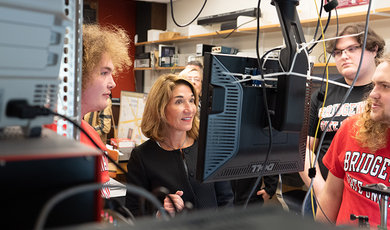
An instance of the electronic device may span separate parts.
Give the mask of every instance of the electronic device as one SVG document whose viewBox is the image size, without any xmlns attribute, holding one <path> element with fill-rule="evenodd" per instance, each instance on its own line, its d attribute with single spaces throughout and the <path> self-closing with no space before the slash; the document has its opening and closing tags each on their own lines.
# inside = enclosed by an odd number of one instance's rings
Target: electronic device
<svg viewBox="0 0 390 230">
<path fill-rule="evenodd" d="M 268 127 L 266 119 L 266 111 L 263 101 L 263 89 L 252 81 L 241 83 L 236 82 L 241 79 L 235 74 L 245 75 L 247 69 L 256 69 L 258 65 L 255 58 L 206 53 L 204 61 L 204 72 L 200 116 L 200 127 L 197 178 L 202 181 L 213 181 L 245 178 L 258 176 L 262 170 L 269 143 Z M 304 165 L 306 132 L 294 131 L 283 132 L 273 129 L 273 147 L 263 175 L 268 175 L 301 171 Z M 267 98 L 271 107 L 279 106 L 276 101 L 277 95 L 277 87 L 267 88 Z M 295 118 L 297 122 L 304 123 L 303 116 Z M 269 110 L 275 111 L 274 107 Z"/>
<path fill-rule="evenodd" d="M 310 96 L 310 87 L 305 78 L 292 75 L 282 75 L 277 77 L 277 83 L 265 82 L 267 86 L 265 95 L 261 84 L 252 81 L 240 82 L 247 75 L 257 75 L 252 73 L 268 70 L 259 70 L 259 64 L 255 58 L 209 53 L 205 55 L 200 116 L 199 145 L 198 152 L 197 179 L 203 182 L 219 181 L 255 177 L 262 175 L 272 175 L 302 171 L 304 167 Z M 283 35 L 286 41 L 286 47 L 280 51 L 279 61 L 281 66 L 279 72 L 283 69 L 288 71 L 292 65 L 294 72 L 307 74 L 308 68 L 307 58 L 303 51 L 295 57 L 297 44 L 301 44 L 304 40 L 302 29 L 295 8 L 298 1 L 273 0 L 273 2 L 277 10 L 282 27 Z M 267 123 L 267 110 L 271 115 L 272 127 Z M 269 128 L 273 128 L 272 146 L 269 142 L 270 138 L 269 133 Z M 267 149 L 272 147 L 266 163 Z M 267 99 L 268 109 L 263 101 L 264 95 Z M 240 79 L 237 75 L 245 76 Z"/>
<path fill-rule="evenodd" d="M 215 46 L 214 48 L 213 46 L 211 52 L 215 53 L 230 54 L 237 54 L 238 50 L 238 49 L 230 47 L 222 46 Z"/>
<path fill-rule="evenodd" d="M 48 0 L 36 1 L 20 0 L 16 1 L 8 0 L 2 0 L 0 3 L 0 29 L 3 33 L 0 37 L 0 130 L 5 127 L 12 126 L 20 126 L 24 128 L 26 136 L 39 136 L 41 132 L 41 124 L 49 124 L 53 122 L 53 116 L 38 117 L 33 119 L 23 119 L 7 116 L 7 106 L 10 101 L 15 99 L 27 101 L 31 106 L 44 106 L 52 110 L 56 110 L 59 81 L 60 66 L 62 59 L 65 29 L 69 20 L 65 14 L 63 5 L 65 1 L 59 0 L 54 1 Z"/>
<path fill-rule="evenodd" d="M 59 135 L 51 130 L 44 128 L 40 138 L 24 138 L 21 132 L 17 136 L 15 130 L 13 135 L 0 139 L 0 144 L 3 148 L 0 152 L 0 161 L 4 163 L 0 168 L 0 179 L 2 186 L 0 193 L 0 211 L 2 218 L 2 229 L 32 229 L 44 205 L 53 197 L 66 189 L 90 183 L 96 183 L 100 182 L 99 167 L 100 161 L 98 157 L 101 153 L 96 149 Z M 100 191 L 90 191 L 77 194 L 64 199 L 54 206 L 45 223 L 45 229 L 50 228 L 95 222 L 100 219 L 100 212 L 103 207 Z"/>
<path fill-rule="evenodd" d="M 205 52 L 211 52 L 212 47 L 214 47 L 214 45 L 201 44 L 197 44 L 196 47 L 196 56 L 204 56 Z"/>
<path fill-rule="evenodd" d="M 173 58 L 176 53 L 176 47 L 172 45 L 164 45 L 160 44 L 159 47 L 159 66 L 162 67 L 168 67 L 173 66 Z"/>
<path fill-rule="evenodd" d="M 134 65 L 135 68 L 143 68 L 152 67 L 150 66 L 151 58 L 151 53 L 149 52 L 145 53 L 141 53 L 135 54 L 135 58 Z"/>
<path fill-rule="evenodd" d="M 234 21 L 236 20 L 238 16 L 249 16 L 256 17 L 257 13 L 257 9 L 255 8 L 248 8 L 250 9 L 246 9 L 230 12 L 214 15 L 207 16 L 203 17 L 199 17 L 197 21 L 197 25 L 204 25 L 216 23 L 226 22 L 230 21 Z"/>
</svg>

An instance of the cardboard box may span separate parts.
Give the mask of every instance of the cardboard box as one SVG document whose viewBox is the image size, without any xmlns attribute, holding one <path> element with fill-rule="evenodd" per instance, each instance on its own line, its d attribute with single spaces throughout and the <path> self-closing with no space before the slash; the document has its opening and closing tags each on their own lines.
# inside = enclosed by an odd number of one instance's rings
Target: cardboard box
<svg viewBox="0 0 390 230">
<path fill-rule="evenodd" d="M 147 41 L 154 41 L 159 40 L 159 34 L 165 31 L 161 30 L 151 29 L 152 30 L 148 30 L 147 33 Z"/>
<path fill-rule="evenodd" d="M 134 67 L 137 68 L 144 68 L 151 67 L 150 64 L 150 59 L 135 59 L 134 63 Z"/>
<path fill-rule="evenodd" d="M 159 36 L 159 40 L 166 40 L 176 38 L 176 37 L 180 37 L 180 33 L 178 32 L 162 32 L 164 33 L 160 33 Z"/>
</svg>

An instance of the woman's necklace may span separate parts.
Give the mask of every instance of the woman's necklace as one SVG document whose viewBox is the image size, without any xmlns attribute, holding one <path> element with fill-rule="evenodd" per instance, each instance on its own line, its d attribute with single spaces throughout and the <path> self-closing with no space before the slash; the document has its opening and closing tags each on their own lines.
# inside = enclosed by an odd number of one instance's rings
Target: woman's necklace
<svg viewBox="0 0 390 230">
<path fill-rule="evenodd" d="M 186 137 L 184 141 L 180 147 L 179 148 L 179 149 L 182 154 L 182 148 L 186 142 L 187 140 L 187 134 Z M 173 150 L 177 149 L 171 146 L 171 145 L 164 141 L 163 143 L 167 146 Z"/>
</svg>

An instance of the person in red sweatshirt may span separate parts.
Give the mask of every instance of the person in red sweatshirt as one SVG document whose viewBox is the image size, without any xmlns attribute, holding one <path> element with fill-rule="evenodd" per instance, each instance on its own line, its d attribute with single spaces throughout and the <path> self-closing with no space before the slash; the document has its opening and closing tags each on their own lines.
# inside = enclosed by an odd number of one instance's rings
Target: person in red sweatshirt
<svg viewBox="0 0 390 230">
<path fill-rule="evenodd" d="M 130 41 L 129 37 L 124 30 L 116 26 L 102 26 L 93 24 L 83 26 L 83 48 L 82 71 L 81 115 L 81 117 L 90 112 L 102 110 L 107 107 L 107 102 L 110 97 L 111 91 L 116 85 L 113 76 L 117 71 L 121 71 L 129 67 L 131 63 L 128 52 Z M 107 150 L 105 144 L 101 140 L 99 135 L 92 126 L 89 125 L 86 121 L 82 120 L 81 127 L 87 132 L 103 151 Z M 102 155 L 100 162 L 101 179 L 103 183 L 108 183 L 109 179 L 107 158 Z M 95 147 L 95 146 L 84 133 L 80 133 L 80 142 Z M 110 197 L 110 189 L 105 187 L 102 191 L 102 197 L 106 198 Z"/>
</svg>

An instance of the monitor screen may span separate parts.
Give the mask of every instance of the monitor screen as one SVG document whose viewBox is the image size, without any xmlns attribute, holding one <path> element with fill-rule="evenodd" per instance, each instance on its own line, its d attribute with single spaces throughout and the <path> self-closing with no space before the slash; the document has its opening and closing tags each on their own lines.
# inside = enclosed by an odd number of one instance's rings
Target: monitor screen
<svg viewBox="0 0 390 230">
<path fill-rule="evenodd" d="M 299 113 L 299 117 L 292 118 L 288 113 L 289 120 L 294 120 L 295 127 L 299 124 L 302 129 L 296 131 L 296 129 L 279 131 L 273 128 L 273 137 L 272 148 L 265 166 L 264 165 L 269 145 L 269 128 L 267 120 L 267 110 L 264 105 L 263 98 L 263 91 L 259 83 L 253 80 L 240 82 L 236 81 L 245 78 L 245 74 L 256 75 L 258 64 L 256 58 L 244 57 L 229 55 L 206 53 L 204 61 L 204 75 L 201 100 L 197 179 L 203 182 L 208 182 L 255 177 L 261 175 L 270 175 L 302 171 L 304 167 L 304 161 L 307 131 L 307 120 Z M 276 82 L 267 82 L 266 92 L 268 105 L 271 114 L 275 112 L 279 106 L 284 106 L 283 103 L 278 103 L 279 93 L 286 94 Z M 296 84 L 296 88 L 301 89 L 302 93 L 295 95 L 298 90 L 294 90 L 294 95 L 287 95 L 289 98 L 288 103 L 293 103 L 296 97 L 296 110 L 305 110 L 305 101 L 310 94 L 306 93 L 306 79 L 303 84 Z M 268 64 L 278 66 L 279 59 Z"/>
</svg>

